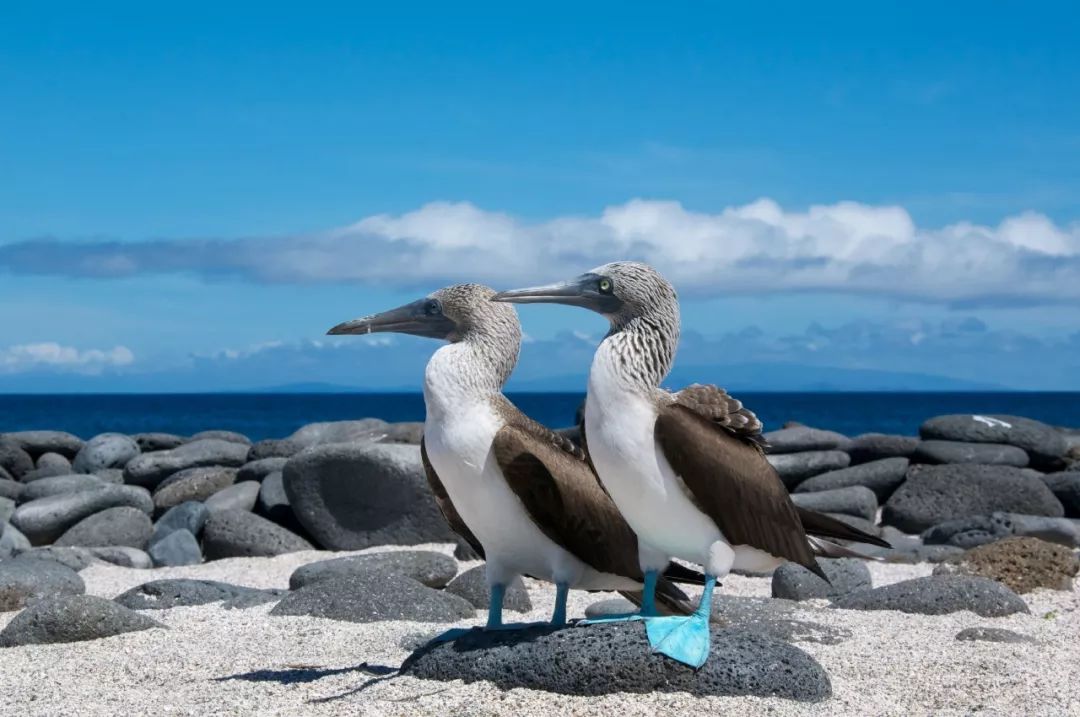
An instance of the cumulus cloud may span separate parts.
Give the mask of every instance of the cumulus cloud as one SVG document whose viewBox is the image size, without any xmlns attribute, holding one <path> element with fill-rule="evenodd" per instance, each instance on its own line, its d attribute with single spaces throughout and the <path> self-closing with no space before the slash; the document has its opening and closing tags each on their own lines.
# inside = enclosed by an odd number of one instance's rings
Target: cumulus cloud
<svg viewBox="0 0 1080 717">
<path fill-rule="evenodd" d="M 7 373 L 16 373 L 33 370 L 46 369 L 87 373 L 96 373 L 108 367 L 120 367 L 132 364 L 134 360 L 134 354 L 127 347 L 119 346 L 106 350 L 93 349 L 83 350 L 53 342 L 16 345 L 5 349 L 0 349 L 0 371 Z"/>
<path fill-rule="evenodd" d="M 435 286 L 454 281 L 480 281 L 500 286 L 550 280 L 576 273 L 617 258 L 647 261 L 665 272 L 684 294 L 706 296 L 793 291 L 832 291 L 948 303 L 1051 303 L 1080 301 L 1080 222 L 1062 226 L 1033 211 L 1009 217 L 995 227 L 961 222 L 938 228 L 918 227 L 904 207 L 843 202 L 790 212 L 768 198 L 713 213 L 691 212 L 677 202 L 637 199 L 604 209 L 598 216 L 566 216 L 533 223 L 466 203 L 435 202 L 403 215 L 373 215 L 346 227 L 304 236 L 208 240 L 157 240 L 137 242 L 30 240 L 0 246 L 0 267 L 18 273 L 100 277 L 188 271 L 209 277 L 226 275 L 267 282 L 355 282 L 398 287 Z"/>
</svg>

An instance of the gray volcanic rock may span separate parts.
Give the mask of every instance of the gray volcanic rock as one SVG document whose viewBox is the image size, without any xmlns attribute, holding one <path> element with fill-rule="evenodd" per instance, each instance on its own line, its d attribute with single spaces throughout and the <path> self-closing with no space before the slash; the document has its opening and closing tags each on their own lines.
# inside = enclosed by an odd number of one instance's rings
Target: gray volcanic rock
<svg viewBox="0 0 1080 717">
<path fill-rule="evenodd" d="M 121 469 L 109 468 L 104 469 L 98 469 L 91 475 L 93 475 L 99 478 L 104 482 L 119 485 L 123 484 L 123 472 Z"/>
<path fill-rule="evenodd" d="M 34 469 L 34 464 L 31 457 L 16 441 L 0 436 L 0 468 L 6 472 L 13 479 L 20 480 Z"/>
<path fill-rule="evenodd" d="M 771 696 L 803 701 L 821 701 L 831 696 L 831 686 L 825 670 L 808 654 L 786 642 L 741 630 L 711 628 L 711 653 L 706 664 L 697 671 L 651 650 L 642 623 L 630 622 L 563 628 L 544 626 L 512 631 L 472 631 L 453 642 L 429 645 L 412 654 L 403 665 L 400 673 L 431 680 L 487 681 L 504 690 L 521 687 L 571 695 L 598 695 L 616 693 L 684 692 L 695 696 L 716 695 L 738 695 Z"/>
<path fill-rule="evenodd" d="M 36 461 L 36 467 L 33 473 L 36 479 L 54 476 L 71 474 L 73 470 L 71 463 L 67 458 L 60 454 L 52 452 L 48 452 L 40 455 Z"/>
<path fill-rule="evenodd" d="M 1042 479 L 1062 504 L 1064 508 L 1066 517 L 1075 518 L 1080 517 L 1080 471 L 1069 471 L 1043 475 Z"/>
<path fill-rule="evenodd" d="M 768 452 L 772 454 L 782 454 L 819 451 L 845 450 L 851 445 L 851 439 L 839 433 L 801 425 L 764 433 L 763 436 L 768 443 Z"/>
<path fill-rule="evenodd" d="M 151 488 L 157 487 L 168 477 L 180 471 L 191 468 L 214 466 L 237 468 L 247 462 L 247 455 L 250 449 L 246 444 L 216 439 L 205 439 L 190 442 L 173 449 L 142 455 L 132 460 L 125 468 L 124 478 L 126 482 Z"/>
<path fill-rule="evenodd" d="M 242 466 L 237 472 L 237 482 L 250 481 L 262 482 L 269 475 L 275 472 L 281 472 L 288 460 L 286 457 L 271 457 L 250 461 Z"/>
<path fill-rule="evenodd" d="M 893 457 L 867 462 L 814 476 L 799 483 L 794 492 L 798 493 L 824 491 L 856 486 L 863 486 L 873 491 L 880 502 L 886 500 L 904 480 L 910 461 L 903 457 Z"/>
<path fill-rule="evenodd" d="M 799 601 L 820 598 L 835 598 L 859 590 L 872 588 L 871 576 L 868 567 L 862 561 L 850 558 L 819 559 L 818 563 L 829 578 L 827 582 L 804 567 L 795 563 L 784 563 L 774 571 L 772 579 L 772 597 Z"/>
<path fill-rule="evenodd" d="M 154 507 L 149 494 L 145 489 L 133 486 L 107 484 L 94 489 L 45 497 L 22 504 L 12 517 L 11 522 L 35 545 L 43 545 L 53 542 L 69 528 L 88 516 L 106 509 L 124 505 L 134 507 L 150 515 Z"/>
<path fill-rule="evenodd" d="M 32 430 L 1 434 L 0 439 L 7 439 L 15 442 L 35 460 L 45 453 L 56 453 L 68 459 L 74 458 L 84 445 L 83 439 L 66 432 L 43 430 Z"/>
<path fill-rule="evenodd" d="M 124 546 L 141 549 L 146 546 L 153 529 L 152 522 L 146 513 L 129 506 L 119 506 L 101 511 L 85 518 L 64 532 L 55 542 L 56 546 L 100 547 L 105 546 Z"/>
<path fill-rule="evenodd" d="M 398 422 L 388 424 L 385 430 L 379 433 L 378 442 L 386 444 L 400 444 L 419 445 L 423 436 L 424 426 L 424 422 Z"/>
<path fill-rule="evenodd" d="M 284 471 L 285 489 L 297 520 L 323 548 L 334 550 L 355 550 L 375 545 L 451 542 L 455 539 L 434 501 L 421 464 L 419 447 L 405 445 L 358 444 L 332 444 L 308 449 L 289 460 Z"/>
<path fill-rule="evenodd" d="M 48 546 L 44 547 L 31 547 L 30 549 L 18 552 L 17 557 L 24 559 L 29 559 L 55 562 L 77 572 L 84 569 L 93 563 L 95 559 L 93 555 L 88 549 L 79 547 L 65 547 Z"/>
<path fill-rule="evenodd" d="M 136 569 L 149 569 L 153 567 L 152 559 L 145 551 L 127 546 L 98 546 L 87 549 L 95 558 L 118 566 Z"/>
<path fill-rule="evenodd" d="M 875 519 L 878 506 L 875 494 L 868 488 L 861 486 L 849 486 L 851 487 L 808 493 L 796 493 L 791 496 L 794 503 L 800 507 L 824 513 L 843 513 L 871 521 Z"/>
<path fill-rule="evenodd" d="M 485 566 L 480 565 L 463 572 L 452 580 L 446 586 L 446 591 L 459 596 L 467 600 L 476 608 L 485 610 L 489 607 L 490 596 L 485 573 Z M 519 612 L 528 612 L 532 610 L 531 599 L 523 581 L 520 577 L 516 577 L 505 589 L 503 605 L 504 610 Z M 631 605 L 627 612 L 636 610 L 636 606 Z"/>
<path fill-rule="evenodd" d="M 186 442 L 185 438 L 174 434 L 155 432 L 134 434 L 132 437 L 140 448 L 143 453 L 147 453 L 161 451 L 170 450 L 179 446 Z"/>
<path fill-rule="evenodd" d="M 132 611 L 112 601 L 98 597 L 85 595 L 69 595 L 50 598 L 36 602 L 14 618 L 0 634 L 0 647 L 11 647 L 23 645 L 66 643 L 98 639 L 120 634 L 154 628 L 168 629 L 164 625 L 146 616 Z"/>
<path fill-rule="evenodd" d="M 1027 605 L 1010 589 L 998 582 L 986 578 L 951 575 L 933 575 L 892 584 L 877 588 L 850 593 L 835 600 L 832 607 L 843 609 L 878 610 L 895 610 L 908 613 L 938 615 L 967 610 L 984 617 L 998 617 L 1020 612 L 1029 613 Z"/>
<path fill-rule="evenodd" d="M 307 564 L 296 569 L 290 577 L 289 588 L 295 590 L 317 581 L 326 579 L 366 573 L 374 568 L 403 575 L 431 588 L 443 588 L 457 574 L 458 566 L 454 559 L 440 553 L 429 551 L 389 551 L 385 552 L 344 557 Z"/>
<path fill-rule="evenodd" d="M 289 525 L 296 522 L 284 485 L 283 472 L 277 471 L 266 477 L 262 482 L 258 497 L 258 508 L 261 513 L 275 522 L 284 525 Z"/>
<path fill-rule="evenodd" d="M 1034 537 L 1039 539 L 1073 548 L 1080 548 L 1080 524 L 1076 521 L 1065 518 L 1037 516 L 1014 513 L 1005 513 L 1006 518 L 1013 524 L 1013 534 L 1019 536 Z"/>
<path fill-rule="evenodd" d="M 782 454 L 771 454 L 767 456 L 769 463 L 774 467 L 784 483 L 789 489 L 793 489 L 803 481 L 811 477 L 847 467 L 851 461 L 847 453 L 840 451 L 816 451 L 809 452 Z"/>
<path fill-rule="evenodd" d="M 116 433 L 105 433 L 94 437 L 85 444 L 76 456 L 72 464 L 72 468 L 75 473 L 90 473 L 103 468 L 124 468 L 126 464 L 140 454 L 140 450 L 136 442 L 127 435 Z"/>
<path fill-rule="evenodd" d="M 0 497 L 18 501 L 26 488 L 25 484 L 6 478 L 0 478 Z"/>
<path fill-rule="evenodd" d="M 923 440 L 911 458 L 915 462 L 937 464 L 960 464 L 969 463 L 989 465 L 1006 465 L 1020 467 L 1027 467 L 1029 460 L 1027 452 L 1015 446 L 1004 444 L 982 443 L 938 440 Z"/>
<path fill-rule="evenodd" d="M 24 551 L 31 549 L 31 545 L 26 537 L 16 528 L 9 523 L 2 523 L 0 526 L 0 561 L 10 558 Z"/>
<path fill-rule="evenodd" d="M 15 510 L 16 504 L 14 500 L 8 498 L 0 497 L 0 525 L 6 524 Z"/>
<path fill-rule="evenodd" d="M 182 503 L 192 501 L 204 501 L 220 491 L 234 484 L 237 473 L 235 468 L 214 467 L 189 468 L 175 473 L 161 483 L 154 492 L 153 497 L 155 508 L 160 511 L 167 510 Z"/>
<path fill-rule="evenodd" d="M 25 485 L 19 502 L 24 503 L 53 495 L 91 490 L 106 485 L 98 476 L 87 474 L 69 474 L 38 479 Z"/>
<path fill-rule="evenodd" d="M 1001 628 L 981 626 L 963 629 L 955 635 L 955 639 L 961 641 L 983 641 L 1015 644 L 1022 643 L 1032 643 L 1037 642 L 1034 638 Z"/>
<path fill-rule="evenodd" d="M 254 509 L 260 490 L 260 484 L 255 481 L 243 481 L 227 487 L 215 493 L 205 501 L 205 506 L 211 513 L 222 510 L 239 510 L 250 511 Z"/>
<path fill-rule="evenodd" d="M 851 457 L 852 464 L 856 465 L 888 458 L 900 457 L 909 458 L 913 455 L 920 441 L 919 437 L 876 433 L 867 433 L 855 437 L 847 451 Z"/>
<path fill-rule="evenodd" d="M 271 556 L 292 552 L 315 549 L 306 540 L 258 515 L 245 511 L 229 509 L 211 513 L 203 530 L 203 550 L 207 561 L 221 558 Z"/>
<path fill-rule="evenodd" d="M 907 532 L 918 533 L 950 519 L 989 514 L 1000 511 L 1059 517 L 1064 513 L 1061 504 L 1041 480 L 1013 467 L 969 465 L 942 465 L 938 466 L 916 465 L 909 469 L 907 478 L 889 499 L 884 507 L 882 522 L 893 525 Z"/>
<path fill-rule="evenodd" d="M 155 525 L 153 534 L 151 538 L 151 542 L 162 537 L 176 530 L 186 530 L 196 537 L 200 534 L 210 513 L 202 502 L 188 501 L 172 507 L 159 518 Z"/>
<path fill-rule="evenodd" d="M 249 447 L 253 444 L 250 439 L 242 434 L 233 431 L 223 430 L 206 430 L 190 436 L 190 441 L 209 440 L 220 440 L 245 445 Z"/>
<path fill-rule="evenodd" d="M 151 541 L 148 548 L 148 553 L 153 565 L 157 567 L 195 565 L 202 563 L 203 559 L 201 548 L 195 536 L 189 531 L 184 529 L 170 531 L 162 537 Z"/>
<path fill-rule="evenodd" d="M 1062 465 L 1067 449 L 1066 439 L 1058 430 L 1046 424 L 1028 418 L 1006 415 L 984 415 L 954 414 L 931 418 L 920 427 L 920 434 L 923 439 L 938 439 L 950 441 L 1009 444 L 1023 449 L 1028 452 L 1033 466 L 1052 467 Z"/>
<path fill-rule="evenodd" d="M 271 611 L 270 615 L 306 615 L 350 622 L 371 622 L 389 620 L 409 620 L 423 622 L 450 622 L 475 616 L 475 610 L 469 602 L 455 595 L 427 587 L 408 577 L 371 567 L 367 572 L 315 581 L 289 594 Z"/>
<path fill-rule="evenodd" d="M 1005 513 L 995 513 L 989 516 L 972 516 L 945 521 L 924 531 L 921 536 L 924 543 L 931 544 L 951 545 L 966 549 L 993 542 L 1014 535 L 1014 526 Z"/>
<path fill-rule="evenodd" d="M 134 610 L 149 610 L 202 605 L 231 599 L 251 593 L 277 593 L 215 581 L 186 579 L 163 579 L 145 583 L 129 590 L 114 598 L 114 602 Z"/>
<path fill-rule="evenodd" d="M 290 439 L 268 439 L 257 442 L 251 447 L 248 457 L 248 461 L 253 462 L 274 457 L 279 457 L 288 458 L 298 453 L 306 447 L 304 444 Z"/>
<path fill-rule="evenodd" d="M 345 443 L 374 441 L 388 432 L 388 423 L 375 417 L 358 420 L 314 423 L 303 426 L 291 435 L 287 439 L 305 447 L 335 443 Z"/>
<path fill-rule="evenodd" d="M 85 585 L 81 577 L 73 570 L 53 561 L 35 559 L 24 557 L 0 561 L 0 612 L 17 610 L 38 599 L 58 595 L 76 595 L 85 593 Z"/>
</svg>

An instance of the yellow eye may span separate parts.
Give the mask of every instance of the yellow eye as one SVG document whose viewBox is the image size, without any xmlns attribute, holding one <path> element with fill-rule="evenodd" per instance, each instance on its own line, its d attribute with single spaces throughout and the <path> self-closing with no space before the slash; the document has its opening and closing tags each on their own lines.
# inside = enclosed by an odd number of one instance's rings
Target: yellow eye
<svg viewBox="0 0 1080 717">
<path fill-rule="evenodd" d="M 612 288 L 612 282 L 608 279 L 604 278 L 599 281 L 599 290 L 604 293 L 610 293 Z"/>
</svg>

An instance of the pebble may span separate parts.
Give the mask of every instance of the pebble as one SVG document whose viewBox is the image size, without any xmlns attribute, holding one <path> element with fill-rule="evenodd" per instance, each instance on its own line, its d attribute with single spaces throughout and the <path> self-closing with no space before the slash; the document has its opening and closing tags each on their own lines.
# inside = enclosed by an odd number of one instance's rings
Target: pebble
<svg viewBox="0 0 1080 717">
<path fill-rule="evenodd" d="M 7 612 L 21 609 L 29 603 L 38 599 L 60 595 L 75 595 L 85 593 L 85 584 L 77 572 L 55 561 L 35 559 L 25 556 L 0 561 L 0 612 Z"/>
<path fill-rule="evenodd" d="M 106 509 L 85 518 L 68 529 L 54 542 L 55 546 L 86 547 L 123 546 L 140 549 L 146 546 L 153 529 L 152 522 L 147 514 L 140 510 L 129 506 L 120 506 Z"/>
<path fill-rule="evenodd" d="M 308 541 L 267 519 L 247 511 L 229 509 L 210 513 L 203 530 L 203 551 L 207 560 L 235 557 L 271 556 L 285 553 L 315 549 Z"/>
<path fill-rule="evenodd" d="M 75 473 L 92 473 L 96 470 L 106 468 L 124 468 L 126 464 L 141 453 L 138 445 L 133 439 L 126 435 L 118 433 L 106 433 L 98 435 L 87 441 L 78 453 L 72 463 L 72 468 Z"/>
<path fill-rule="evenodd" d="M 1025 602 L 1009 588 L 996 581 L 981 577 L 953 575 L 933 575 L 895 583 L 876 588 L 854 592 L 834 600 L 833 607 L 841 609 L 876 610 L 894 610 L 902 612 L 929 615 L 941 615 L 965 610 L 973 612 L 983 617 L 999 617 L 1020 612 L 1025 613 L 1030 612 Z"/>
<path fill-rule="evenodd" d="M 463 572 L 452 580 L 446 586 L 446 591 L 459 596 L 469 601 L 475 608 L 485 610 L 490 606 L 490 593 L 487 582 L 485 566 L 480 565 Z M 520 576 L 516 576 L 505 589 L 503 607 L 506 610 L 524 613 L 532 610 L 532 603 L 528 592 Z M 630 605 L 629 611 L 637 610 L 636 606 Z"/>
<path fill-rule="evenodd" d="M 1067 548 L 1030 537 L 1009 537 L 991 544 L 980 546 L 967 551 L 961 555 L 940 564 L 934 570 L 934 575 L 971 575 L 993 579 L 1007 586 L 1016 593 L 1023 594 L 1038 588 L 1057 590 L 1071 590 L 1074 577 L 1080 569 L 1080 562 L 1072 550 Z"/>
<path fill-rule="evenodd" d="M 0 647 L 77 642 L 98 639 L 126 633 L 155 628 L 167 629 L 164 625 L 146 616 L 135 612 L 104 598 L 86 595 L 67 595 L 47 598 L 36 602 L 14 618 L 0 634 Z"/>
<path fill-rule="evenodd" d="M 263 593 L 267 591 L 216 581 L 178 578 L 151 581 L 130 589 L 114 598 L 115 602 L 133 610 L 152 610 L 194 606 L 229 600 L 250 593 Z"/>
<path fill-rule="evenodd" d="M 88 516 L 109 508 L 127 505 L 149 514 L 153 511 L 153 504 L 149 494 L 145 489 L 134 486 L 107 484 L 93 489 L 45 497 L 22 504 L 17 509 L 10 521 L 35 545 L 44 545 L 53 542 L 69 528 Z"/>
<path fill-rule="evenodd" d="M 871 521 L 875 519 L 878 507 L 876 496 L 873 491 L 863 486 L 850 486 L 850 487 L 807 493 L 795 493 L 790 497 L 797 506 L 807 509 L 825 513 L 843 513 Z"/>
<path fill-rule="evenodd" d="M 206 500 L 218 492 L 234 484 L 237 473 L 236 468 L 214 467 L 198 467 L 185 469 L 173 474 L 158 485 L 153 495 L 155 508 L 159 511 L 164 511 L 185 502 Z"/>
<path fill-rule="evenodd" d="M 763 436 L 768 444 L 768 453 L 773 454 L 783 454 L 803 452 L 845 450 L 851 446 L 851 439 L 837 432 L 800 425 L 764 433 Z"/>
<path fill-rule="evenodd" d="M 850 458 L 847 453 L 840 451 L 815 451 L 808 452 L 781 454 L 771 454 L 766 457 L 789 489 L 793 489 L 803 481 L 814 476 L 847 467 L 850 463 Z"/>
<path fill-rule="evenodd" d="M 964 629 L 956 634 L 955 639 L 961 641 L 982 641 L 1017 644 L 1022 643 L 1032 643 L 1036 642 L 1034 638 L 1002 628 L 980 626 Z"/>
<path fill-rule="evenodd" d="M 155 567 L 167 567 L 172 566 L 195 565 L 202 563 L 203 559 L 201 548 L 197 539 L 189 530 L 181 529 L 171 531 L 160 538 L 151 541 L 148 548 L 149 557 Z"/>
<path fill-rule="evenodd" d="M 911 458 L 915 462 L 937 464 L 960 464 L 969 463 L 989 465 L 1006 465 L 1025 468 L 1029 462 L 1028 454 L 1022 449 L 1012 445 L 938 440 L 923 440 Z"/>
<path fill-rule="evenodd" d="M 191 468 L 213 466 L 237 468 L 247 462 L 247 456 L 250 448 L 245 444 L 217 439 L 205 439 L 186 443 L 173 449 L 142 455 L 132 460 L 125 468 L 124 476 L 125 482 L 150 488 L 155 488 L 170 476 L 180 471 Z"/>
<path fill-rule="evenodd" d="M 255 481 L 243 481 L 227 487 L 215 493 L 205 501 L 205 506 L 211 513 L 222 510 L 235 510 L 250 511 L 254 509 L 260 490 L 260 484 Z"/>
<path fill-rule="evenodd" d="M 428 587 L 443 588 L 455 577 L 458 571 L 457 561 L 443 554 L 431 551 L 388 551 L 332 559 L 306 564 L 296 569 L 291 576 L 289 583 L 290 589 L 295 590 L 317 581 L 367 572 L 373 568 L 406 576 Z"/>
<path fill-rule="evenodd" d="M 857 486 L 862 486 L 874 491 L 878 501 L 885 501 L 904 480 L 910 461 L 904 457 L 892 457 L 867 462 L 814 476 L 799 483 L 795 490 L 796 493 L 822 491 Z"/>
<path fill-rule="evenodd" d="M 828 582 L 801 565 L 793 563 L 784 563 L 775 570 L 772 577 L 772 597 L 798 601 L 822 598 L 835 598 L 859 590 L 872 588 L 871 576 L 868 568 L 862 561 L 850 558 L 819 559 L 818 563 L 829 578 Z"/>
</svg>

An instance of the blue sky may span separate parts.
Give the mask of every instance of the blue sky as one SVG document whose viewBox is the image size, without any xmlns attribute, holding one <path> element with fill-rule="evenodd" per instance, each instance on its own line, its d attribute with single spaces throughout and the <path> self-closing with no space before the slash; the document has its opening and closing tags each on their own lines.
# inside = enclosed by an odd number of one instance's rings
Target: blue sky
<svg viewBox="0 0 1080 717">
<path fill-rule="evenodd" d="M 258 385 L 347 378 L 313 341 L 340 320 L 404 302 L 448 282 L 474 278 L 497 285 L 558 278 L 615 258 L 642 258 L 661 266 L 683 293 L 685 326 L 734 354 L 716 362 L 809 361 L 791 342 L 814 347 L 818 364 L 865 370 L 912 370 L 1005 386 L 1080 389 L 1080 224 L 1080 11 L 1064 3 L 779 3 L 763 8 L 703 4 L 407 4 L 371 9 L 355 4 L 53 4 L 7 2 L 0 40 L 0 388 L 199 386 L 211 360 Z M 533 309 L 523 316 L 529 337 L 546 346 L 564 331 L 601 335 L 602 320 L 563 309 Z M 398 382 L 356 348 L 356 385 Z M 978 352 L 959 351 L 951 328 L 973 319 L 981 326 Z M 408 341 L 383 346 L 388 352 L 414 350 Z M 767 339 L 737 339 L 751 326 Z M 837 336 L 861 337 L 858 351 Z"/>
</svg>

